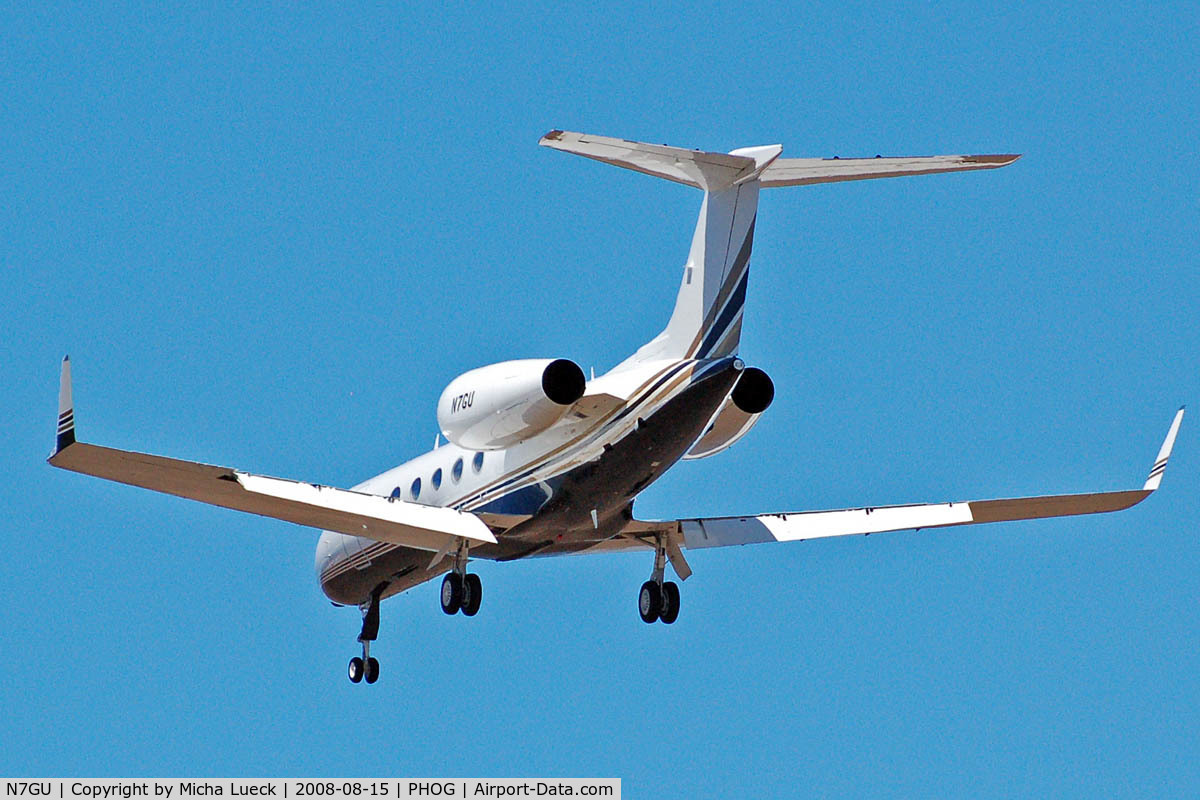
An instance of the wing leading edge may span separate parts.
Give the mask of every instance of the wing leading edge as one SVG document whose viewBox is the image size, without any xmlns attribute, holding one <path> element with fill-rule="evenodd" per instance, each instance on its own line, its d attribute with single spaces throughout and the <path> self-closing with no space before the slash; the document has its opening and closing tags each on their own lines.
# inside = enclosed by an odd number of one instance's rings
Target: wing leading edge
<svg viewBox="0 0 1200 800">
<path fill-rule="evenodd" d="M 646 538 L 661 535 L 681 541 L 687 549 L 789 541 L 914 529 L 954 526 L 1110 512 L 1126 509 L 1142 501 L 1159 487 L 1184 414 L 1183 407 L 1176 414 L 1143 489 L 1111 492 L 1045 496 L 946 503 L 854 508 L 837 510 L 689 519 L 659 522 L 632 522 L 626 533 L 633 547 L 645 546 Z"/>
<path fill-rule="evenodd" d="M 48 460 L 52 466 L 244 512 L 252 513 L 324 530 L 329 530 L 435 552 L 442 550 L 459 538 L 477 542 L 496 543 L 496 539 L 490 528 L 478 516 L 450 509 L 425 506 L 365 493 L 259 475 L 228 468 L 76 442 L 69 361 L 63 360 L 56 449 Z"/>
</svg>

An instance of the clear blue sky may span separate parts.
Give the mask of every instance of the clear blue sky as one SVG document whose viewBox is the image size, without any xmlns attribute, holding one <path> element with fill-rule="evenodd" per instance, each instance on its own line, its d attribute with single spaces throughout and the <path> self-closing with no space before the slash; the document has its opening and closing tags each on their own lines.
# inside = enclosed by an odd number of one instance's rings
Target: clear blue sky
<svg viewBox="0 0 1200 800">
<path fill-rule="evenodd" d="M 1139 487 L 1176 407 L 1198 401 L 1200 22 L 1194 3 L 1046 7 L 999 4 L 710 6 L 363 9 L 343 3 L 232 13 L 136 6 L 8 8 L 0 32 L 0 334 L 3 575 L 0 615 L 0 773 L 57 776 L 621 776 L 628 797 L 835 796 L 1195 796 L 1200 790 L 1199 418 L 1187 419 L 1160 494 L 1119 515 L 695 553 L 677 625 L 643 626 L 634 600 L 651 560 L 633 555 L 478 565 L 487 596 L 478 618 L 444 617 L 432 583 L 384 604 L 376 687 L 346 682 L 359 616 L 325 601 L 312 574 L 316 532 L 53 470 L 42 462 L 52 446 L 58 359 L 71 353 L 82 439 L 290 477 L 348 486 L 432 446 L 436 395 L 460 371 L 501 359 L 563 356 L 605 370 L 658 330 L 667 317 L 700 199 L 696 191 L 535 147 L 538 136 L 555 127 L 717 150 L 781 141 L 788 156 L 1023 152 L 1021 162 L 996 172 L 779 190 L 762 196 L 741 354 L 773 375 L 778 399 L 754 431 L 726 455 L 678 467 L 638 501 L 643 517 L 806 509 Z"/>
</svg>

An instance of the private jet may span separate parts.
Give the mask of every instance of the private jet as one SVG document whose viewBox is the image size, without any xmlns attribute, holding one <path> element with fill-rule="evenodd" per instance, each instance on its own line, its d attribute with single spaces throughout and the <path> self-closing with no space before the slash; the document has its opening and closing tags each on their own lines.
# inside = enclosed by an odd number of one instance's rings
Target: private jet
<svg viewBox="0 0 1200 800">
<path fill-rule="evenodd" d="M 780 144 L 707 152 L 555 130 L 542 137 L 539 144 L 700 189 L 704 196 L 671 316 L 660 333 L 606 373 L 588 380 L 578 364 L 566 358 L 513 360 L 474 369 L 449 381 L 438 401 L 436 415 L 444 445 L 347 489 L 89 444 L 77 440 L 69 358 L 62 362 L 56 446 L 48 462 L 55 467 L 319 529 L 315 568 L 322 590 L 334 604 L 359 608 L 361 651 L 347 665 L 351 682 L 376 683 L 381 669 L 369 649 L 378 636 L 381 600 L 441 576 L 441 611 L 473 617 L 481 608 L 481 580 L 467 568 L 471 559 L 510 561 L 524 558 L 637 550 L 652 555 L 652 571 L 638 592 L 638 611 L 643 622 L 673 624 L 681 610 L 679 585 L 665 579 L 668 562 L 680 582 L 691 576 L 685 550 L 1108 512 L 1129 508 L 1158 489 L 1183 417 L 1183 408 L 1176 413 L 1147 479 L 1140 490 L 706 518 L 640 520 L 632 513 L 635 498 L 679 461 L 716 456 L 746 435 L 772 403 L 775 386 L 765 371 L 745 364 L 738 354 L 760 190 L 844 181 L 994 169 L 1011 165 L 1019 155 L 784 159 Z"/>
</svg>

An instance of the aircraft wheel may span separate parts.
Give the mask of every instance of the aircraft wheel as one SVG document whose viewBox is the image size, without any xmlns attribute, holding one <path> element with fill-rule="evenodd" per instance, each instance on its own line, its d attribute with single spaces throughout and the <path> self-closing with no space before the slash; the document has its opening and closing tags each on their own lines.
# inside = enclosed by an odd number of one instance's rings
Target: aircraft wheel
<svg viewBox="0 0 1200 800">
<path fill-rule="evenodd" d="M 364 678 L 364 663 L 362 659 L 356 656 L 349 661 L 348 668 L 348 676 L 350 681 L 357 684 Z"/>
<path fill-rule="evenodd" d="M 365 669 L 365 680 L 367 684 L 374 684 L 378 679 L 380 670 L 378 660 L 373 657 L 369 657 L 366 662 Z"/>
<path fill-rule="evenodd" d="M 662 608 L 662 595 L 658 584 L 654 581 L 647 581 L 642 585 L 639 595 L 639 612 L 643 622 L 652 623 L 658 619 Z"/>
<path fill-rule="evenodd" d="M 462 605 L 463 597 L 463 587 L 462 578 L 459 574 L 452 572 L 447 574 L 443 580 L 441 591 L 441 603 L 442 609 L 448 616 L 456 613 Z"/>
<path fill-rule="evenodd" d="M 477 574 L 472 573 L 465 575 L 463 585 L 463 597 L 461 609 L 463 614 L 467 616 L 474 616 L 478 611 L 480 607 L 482 595 L 481 581 Z"/>
<path fill-rule="evenodd" d="M 666 624 L 672 624 L 678 617 L 680 606 L 680 596 L 678 586 L 673 582 L 665 582 L 662 588 L 662 608 L 660 614 L 660 620 Z"/>
</svg>

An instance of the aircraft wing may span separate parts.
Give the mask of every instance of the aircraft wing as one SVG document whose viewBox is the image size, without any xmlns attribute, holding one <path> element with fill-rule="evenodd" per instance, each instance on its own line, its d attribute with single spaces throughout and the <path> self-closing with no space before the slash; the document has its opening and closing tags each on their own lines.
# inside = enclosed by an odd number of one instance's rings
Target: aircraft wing
<svg viewBox="0 0 1200 800">
<path fill-rule="evenodd" d="M 943 527 L 1109 512 L 1126 509 L 1143 500 L 1159 487 L 1183 417 L 1184 409 L 1179 408 L 1148 477 L 1140 490 L 929 504 L 869 507 L 835 510 L 675 520 L 659 522 L 632 521 L 623 532 L 628 547 L 652 546 L 655 536 L 665 536 L 668 542 L 691 549 L 768 542 L 779 542 L 912 529 Z M 616 546 L 601 549 L 626 549 Z"/>
<path fill-rule="evenodd" d="M 486 523 L 476 515 L 445 508 L 437 508 L 355 491 L 259 475 L 228 468 L 76 442 L 69 360 L 64 358 L 60 388 L 58 436 L 55 451 L 48 460 L 52 466 L 215 505 L 325 530 L 329 530 L 435 552 L 444 550 L 459 537 L 478 542 L 496 543 L 496 538 Z"/>
</svg>

